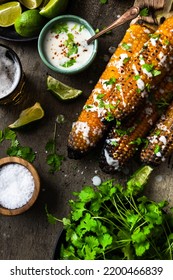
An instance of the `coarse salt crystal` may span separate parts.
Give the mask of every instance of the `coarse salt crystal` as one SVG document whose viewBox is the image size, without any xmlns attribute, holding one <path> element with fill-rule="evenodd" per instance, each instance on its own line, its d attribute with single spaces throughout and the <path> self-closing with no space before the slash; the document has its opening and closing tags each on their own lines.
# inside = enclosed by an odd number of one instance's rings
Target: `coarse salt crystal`
<svg viewBox="0 0 173 280">
<path fill-rule="evenodd" d="M 28 169 L 20 164 L 12 163 L 13 164 L 8 164 L 1 167 L 0 170 L 0 205 L 6 208 L 10 209 L 14 209 L 19 208 L 26 204 L 30 199 L 32 196 L 34 189 L 34 181 L 33 177 Z"/>
</svg>

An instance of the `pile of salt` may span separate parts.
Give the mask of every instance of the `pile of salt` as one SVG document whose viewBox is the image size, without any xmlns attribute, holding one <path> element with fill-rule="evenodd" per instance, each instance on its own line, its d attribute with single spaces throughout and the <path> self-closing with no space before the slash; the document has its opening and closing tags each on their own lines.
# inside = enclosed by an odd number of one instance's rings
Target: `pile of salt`
<svg viewBox="0 0 173 280">
<path fill-rule="evenodd" d="M 19 208 L 26 204 L 30 199 L 32 196 L 34 189 L 34 181 L 33 177 L 28 169 L 20 164 L 12 163 L 13 164 L 8 164 L 1 167 L 0 170 L 0 205 L 6 208 L 10 209 L 14 209 Z"/>
</svg>

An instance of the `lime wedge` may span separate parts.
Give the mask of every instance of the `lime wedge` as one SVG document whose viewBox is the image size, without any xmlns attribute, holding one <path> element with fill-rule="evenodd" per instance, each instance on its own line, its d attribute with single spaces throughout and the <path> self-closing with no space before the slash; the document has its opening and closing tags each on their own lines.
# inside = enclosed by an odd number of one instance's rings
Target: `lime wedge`
<svg viewBox="0 0 173 280">
<path fill-rule="evenodd" d="M 20 3 L 16 1 L 11 2 L 5 3 L 0 5 L 0 26 L 3 27 L 7 27 L 13 25 L 16 19 L 21 15 L 22 11 Z"/>
<path fill-rule="evenodd" d="M 8 126 L 8 127 L 13 129 L 14 128 L 18 128 L 32 122 L 40 119 L 44 116 L 44 112 L 40 104 L 41 103 L 36 102 L 33 106 L 26 109 L 22 111 L 18 119 L 13 123 Z"/>
<path fill-rule="evenodd" d="M 82 92 L 81 90 L 77 89 L 76 89 L 65 84 L 54 78 L 50 76 L 48 76 L 47 79 L 47 89 L 51 91 L 60 99 L 64 101 L 72 100 L 73 99 L 78 97 Z"/>
<path fill-rule="evenodd" d="M 50 0 L 42 9 L 41 7 L 40 13 L 41 15 L 51 19 L 52 18 L 53 18 L 63 13 L 66 9 L 68 2 L 68 0 Z"/>
<path fill-rule="evenodd" d="M 143 166 L 136 171 L 128 181 L 127 184 L 127 192 L 132 194 L 135 195 L 142 191 L 144 187 L 148 181 L 150 175 L 153 170 L 149 165 L 145 165 L 147 166 Z"/>
<path fill-rule="evenodd" d="M 29 9 L 34 9 L 40 6 L 43 0 L 19 0 L 20 3 L 24 5 L 22 6 L 24 6 Z"/>
</svg>

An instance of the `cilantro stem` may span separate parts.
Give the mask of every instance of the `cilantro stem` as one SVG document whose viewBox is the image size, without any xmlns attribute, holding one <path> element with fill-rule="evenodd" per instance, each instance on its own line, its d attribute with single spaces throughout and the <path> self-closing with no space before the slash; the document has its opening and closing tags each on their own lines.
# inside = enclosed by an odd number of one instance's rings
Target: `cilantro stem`
<svg viewBox="0 0 173 280">
<path fill-rule="evenodd" d="M 53 139 L 53 144 L 54 142 L 53 149 L 53 153 L 57 152 L 56 151 L 55 146 L 56 141 L 57 127 L 57 123 L 55 122 L 54 126 Z"/>
</svg>

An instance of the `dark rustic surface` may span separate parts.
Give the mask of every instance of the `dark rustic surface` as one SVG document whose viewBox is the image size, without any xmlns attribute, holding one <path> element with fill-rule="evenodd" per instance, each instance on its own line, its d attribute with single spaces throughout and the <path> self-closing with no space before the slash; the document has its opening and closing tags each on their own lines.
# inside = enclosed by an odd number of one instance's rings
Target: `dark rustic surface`
<svg viewBox="0 0 173 280">
<path fill-rule="evenodd" d="M 26 77 L 26 86 L 25 90 L 26 96 L 25 101 L 21 104 L 17 106 L 0 107 L 0 129 L 3 129 L 18 118 L 19 113 L 24 109 L 33 105 L 37 100 L 41 104 L 45 112 L 45 117 L 41 120 L 31 126 L 18 130 L 17 135 L 21 144 L 30 146 L 38 153 L 34 164 L 41 178 L 41 190 L 38 199 L 32 208 L 21 215 L 10 217 L 0 215 L 0 258 L 5 260 L 12 259 L 20 260 L 31 259 L 51 259 L 52 257 L 57 238 L 62 228 L 61 224 L 51 225 L 48 223 L 45 212 L 45 205 L 47 204 L 48 210 L 60 219 L 69 213 L 68 200 L 72 198 L 72 191 L 80 190 L 84 184 L 92 184 L 92 178 L 96 173 L 100 176 L 102 180 L 113 177 L 123 181 L 126 175 L 124 173 L 120 173 L 113 176 L 102 173 L 98 166 L 98 159 L 100 152 L 100 147 L 98 147 L 85 158 L 77 161 L 68 159 L 67 154 L 67 138 L 71 128 L 72 122 L 75 121 L 84 103 L 105 67 L 107 62 L 106 60 L 110 57 L 109 47 L 114 46 L 115 48 L 122 38 L 127 27 L 127 24 L 98 39 L 99 41 L 99 49 L 96 59 L 89 69 L 80 74 L 72 76 L 65 76 L 60 74 L 54 73 L 43 64 L 38 54 L 37 47 L 37 41 L 24 43 L 0 40 L 0 42 L 12 47 L 20 57 Z M 86 19 L 95 28 L 101 29 L 112 22 L 128 8 L 132 6 L 133 1 L 125 1 L 108 0 L 108 4 L 102 6 L 99 0 L 81 1 L 83 0 L 71 0 L 68 9 L 68 13 L 77 15 Z M 154 170 L 151 180 L 146 188 L 146 193 L 156 200 L 167 199 L 173 204 L 172 194 L 172 174 L 171 165 L 167 162 Z M 66 159 L 63 163 L 61 171 L 53 175 L 49 174 L 46 162 L 45 144 L 52 137 L 55 120 L 58 114 L 63 114 L 65 118 L 65 124 L 58 125 L 57 138 L 58 153 L 64 155 Z M 67 84 L 83 90 L 83 94 L 77 99 L 69 103 L 63 103 L 56 99 L 46 88 L 46 79 L 48 73 Z M 139 163 L 135 158 L 128 166 L 130 172 L 136 169 Z M 6 156 L 6 143 L 0 145 L 0 157 Z M 162 181 L 158 182 L 158 175 L 162 174 Z"/>
</svg>

